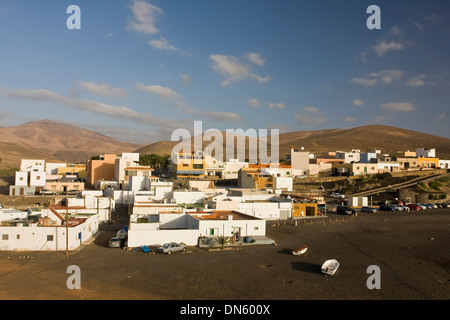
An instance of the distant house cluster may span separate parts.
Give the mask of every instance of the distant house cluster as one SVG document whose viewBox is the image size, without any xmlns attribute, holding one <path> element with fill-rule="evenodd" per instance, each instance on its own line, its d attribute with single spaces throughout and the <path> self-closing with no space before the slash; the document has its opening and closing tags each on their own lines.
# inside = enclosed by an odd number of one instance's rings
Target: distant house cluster
<svg viewBox="0 0 450 320">
<path fill-rule="evenodd" d="M 434 150 L 418 149 L 414 152 L 407 151 L 392 156 L 377 150 L 362 152 L 358 150 L 330 152 L 327 157 L 316 158 L 314 154 L 301 148 L 292 148 L 282 163 L 250 163 L 236 158 L 223 162 L 209 155 L 198 152 L 176 154 L 176 163 L 168 163 L 168 170 L 164 172 L 140 164 L 140 157 L 138 153 L 107 154 L 80 164 L 23 159 L 15 177 L 15 184 L 10 186 L 10 196 L 45 194 L 62 195 L 60 204 L 42 208 L 30 208 L 26 211 L 0 207 L 0 250 L 72 250 L 97 232 L 100 224 L 110 222 L 112 214 L 118 206 L 128 207 L 129 221 L 127 228 L 128 246 L 133 247 L 171 242 L 183 242 L 188 245 L 205 245 L 219 236 L 229 237 L 235 241 L 242 241 L 242 237 L 265 237 L 267 220 L 293 219 L 326 215 L 324 198 L 319 196 L 299 197 L 293 193 L 293 180 L 321 175 L 364 175 L 391 172 L 418 170 L 448 169 L 450 161 L 437 158 Z M 217 181 L 235 181 L 233 186 L 225 187 Z"/>
</svg>

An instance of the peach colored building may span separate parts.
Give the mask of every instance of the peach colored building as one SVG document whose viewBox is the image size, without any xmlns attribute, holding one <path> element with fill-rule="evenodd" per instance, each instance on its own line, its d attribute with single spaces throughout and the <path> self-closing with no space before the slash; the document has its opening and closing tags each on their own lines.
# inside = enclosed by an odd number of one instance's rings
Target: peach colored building
<svg viewBox="0 0 450 320">
<path fill-rule="evenodd" d="M 48 191 L 49 190 L 53 191 L 57 193 L 61 192 L 61 193 L 74 190 L 81 191 L 85 190 L 84 189 L 84 182 L 75 182 L 71 181 L 67 182 L 57 181 L 49 181 L 51 182 L 47 182 L 45 187 Z"/>
<path fill-rule="evenodd" d="M 107 154 L 100 156 L 100 160 L 88 160 L 86 169 L 87 173 L 87 183 L 92 186 L 95 185 L 95 181 L 100 180 L 114 180 L 115 176 L 115 166 L 116 154 Z"/>
</svg>

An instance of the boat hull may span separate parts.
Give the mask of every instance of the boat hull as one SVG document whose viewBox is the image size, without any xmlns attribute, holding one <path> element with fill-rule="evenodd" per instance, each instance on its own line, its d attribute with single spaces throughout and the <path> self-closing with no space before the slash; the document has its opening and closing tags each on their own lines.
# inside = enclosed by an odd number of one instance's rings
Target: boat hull
<svg viewBox="0 0 450 320">
<path fill-rule="evenodd" d="M 321 268 L 321 272 L 328 275 L 332 275 L 335 274 L 340 265 L 338 261 L 335 259 L 332 259 L 325 261 Z"/>
</svg>

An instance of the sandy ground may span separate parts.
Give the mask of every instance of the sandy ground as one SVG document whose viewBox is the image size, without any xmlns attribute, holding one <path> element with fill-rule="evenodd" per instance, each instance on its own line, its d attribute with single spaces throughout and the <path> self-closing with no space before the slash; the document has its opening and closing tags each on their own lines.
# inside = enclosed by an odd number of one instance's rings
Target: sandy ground
<svg viewBox="0 0 450 320">
<path fill-rule="evenodd" d="M 65 252 L 0 252 L 0 297 L 4 300 L 40 299 L 47 300 L 187 300 L 428 300 L 450 300 L 450 255 L 448 247 L 450 243 L 450 209 L 436 209 L 417 213 L 360 214 L 356 217 L 350 218 L 330 214 L 327 220 L 306 220 L 294 225 L 274 225 L 268 222 L 267 235 L 276 241 L 277 245 L 262 245 L 246 246 L 235 250 L 215 251 L 190 247 L 188 252 L 169 255 L 135 252 L 119 249 L 107 248 L 107 241 L 112 231 L 100 231 L 96 240 L 65 256 Z M 66 283 L 69 276 L 66 269 L 71 265 L 78 265 L 81 271 L 81 289 L 68 290 Z M 366 272 L 370 265 L 377 265 L 380 269 L 381 289 L 368 289 L 366 282 L 371 275 Z M 334 276 L 325 276 L 319 271 L 323 261 L 336 258 L 342 264 Z M 303 256 L 292 256 L 291 250 L 303 244 L 310 246 Z"/>
</svg>

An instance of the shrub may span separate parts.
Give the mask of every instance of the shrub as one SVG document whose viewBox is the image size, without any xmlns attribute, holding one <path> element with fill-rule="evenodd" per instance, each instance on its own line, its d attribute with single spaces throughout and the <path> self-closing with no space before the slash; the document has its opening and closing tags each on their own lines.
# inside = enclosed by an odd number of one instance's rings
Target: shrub
<svg viewBox="0 0 450 320">
<path fill-rule="evenodd" d="M 440 189 L 442 185 L 440 182 L 436 181 L 431 181 L 429 182 L 428 183 L 429 187 L 434 190 L 438 191 L 442 190 Z"/>
</svg>

